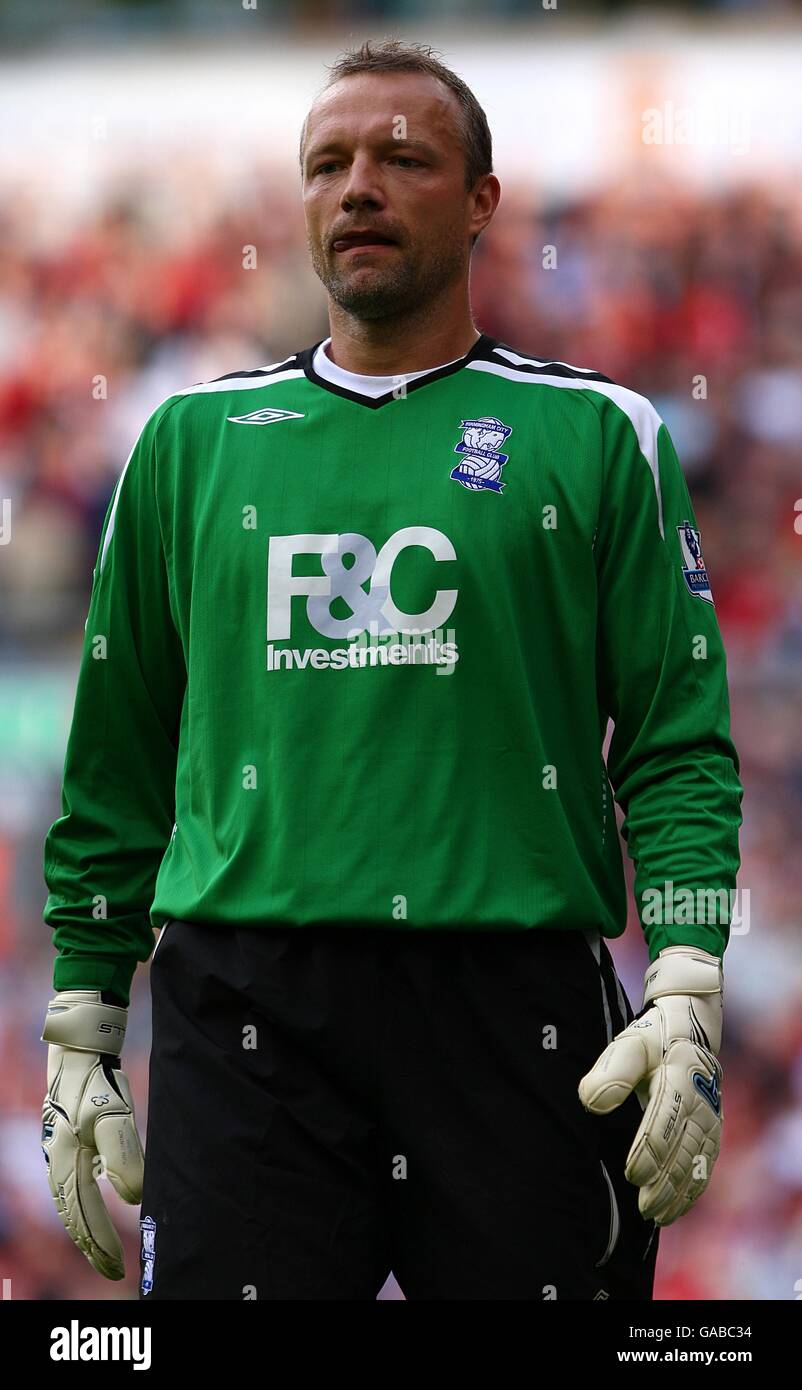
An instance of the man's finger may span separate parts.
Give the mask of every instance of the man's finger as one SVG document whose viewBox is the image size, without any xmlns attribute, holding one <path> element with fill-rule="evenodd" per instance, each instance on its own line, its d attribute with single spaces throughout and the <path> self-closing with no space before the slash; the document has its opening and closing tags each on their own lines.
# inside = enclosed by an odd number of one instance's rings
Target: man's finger
<svg viewBox="0 0 802 1390">
<path fill-rule="evenodd" d="M 648 1049 L 642 1034 L 625 1031 L 611 1042 L 590 1070 L 581 1079 L 578 1090 L 580 1099 L 585 1108 L 599 1114 L 609 1113 L 624 1101 L 646 1073 L 648 1066 Z"/>
<path fill-rule="evenodd" d="M 89 1150 L 83 1149 L 79 1151 L 77 1169 L 77 1188 L 76 1192 L 78 1211 L 73 1214 L 79 1222 L 88 1248 L 86 1253 L 94 1267 L 109 1279 L 121 1279 L 124 1275 L 124 1258 L 121 1243 L 106 1208 L 99 1185 L 95 1177 L 96 1155 Z"/>
<path fill-rule="evenodd" d="M 47 1101 L 43 1109 L 49 1136 L 43 1147 L 46 1156 L 49 1186 L 61 1221 L 77 1247 L 100 1273 L 111 1280 L 124 1278 L 124 1259 L 121 1245 L 106 1208 L 95 1176 L 97 1160 L 95 1151 L 81 1144 L 65 1119 Z"/>
</svg>

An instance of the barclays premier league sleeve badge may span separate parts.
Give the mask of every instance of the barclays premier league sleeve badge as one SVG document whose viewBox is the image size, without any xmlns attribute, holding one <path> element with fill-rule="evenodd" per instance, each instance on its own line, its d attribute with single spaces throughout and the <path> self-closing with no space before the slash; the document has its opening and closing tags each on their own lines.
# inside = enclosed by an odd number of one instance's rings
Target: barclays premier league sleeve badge
<svg viewBox="0 0 802 1390">
<path fill-rule="evenodd" d="M 148 1216 L 140 1220 L 141 1238 L 141 1259 L 142 1263 L 141 1292 L 145 1296 L 152 1291 L 153 1285 L 155 1258 L 155 1245 L 156 1223 L 152 1217 Z"/>
<path fill-rule="evenodd" d="M 700 532 L 691 526 L 687 520 L 677 527 L 683 558 L 683 574 L 690 593 L 712 604 L 714 602 L 707 571 L 704 564 L 700 541 Z"/>
<path fill-rule="evenodd" d="M 481 417 L 476 419 L 464 419 L 459 423 L 464 437 L 453 450 L 462 456 L 460 463 L 451 470 L 450 477 L 468 490 L 491 490 L 501 494 L 504 484 L 500 479 L 503 466 L 508 461 L 509 455 L 498 451 L 513 430 L 494 417 Z"/>
</svg>

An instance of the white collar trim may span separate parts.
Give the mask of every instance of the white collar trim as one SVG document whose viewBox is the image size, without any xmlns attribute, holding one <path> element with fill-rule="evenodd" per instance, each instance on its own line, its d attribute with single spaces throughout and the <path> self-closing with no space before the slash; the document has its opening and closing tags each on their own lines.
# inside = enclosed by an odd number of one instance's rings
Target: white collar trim
<svg viewBox="0 0 802 1390">
<path fill-rule="evenodd" d="M 313 356 L 314 371 L 323 379 L 356 393 L 373 398 L 377 398 L 392 391 L 404 381 L 409 381 L 437 371 L 462 359 L 457 358 L 437 366 L 419 371 L 377 376 L 360 374 L 348 371 L 333 362 L 325 351 L 331 340 L 330 336 L 319 344 Z"/>
</svg>

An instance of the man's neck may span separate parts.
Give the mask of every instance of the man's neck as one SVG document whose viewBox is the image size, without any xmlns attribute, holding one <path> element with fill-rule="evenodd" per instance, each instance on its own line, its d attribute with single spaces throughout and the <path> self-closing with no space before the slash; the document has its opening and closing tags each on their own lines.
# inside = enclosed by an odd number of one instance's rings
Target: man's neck
<svg viewBox="0 0 802 1390">
<path fill-rule="evenodd" d="M 399 324 L 398 320 L 356 320 L 349 316 L 332 313 L 330 317 L 331 340 L 326 349 L 327 355 L 335 364 L 347 371 L 369 376 L 392 376 L 433 368 L 467 354 L 481 336 L 469 315 L 456 323 L 420 326 Z"/>
</svg>

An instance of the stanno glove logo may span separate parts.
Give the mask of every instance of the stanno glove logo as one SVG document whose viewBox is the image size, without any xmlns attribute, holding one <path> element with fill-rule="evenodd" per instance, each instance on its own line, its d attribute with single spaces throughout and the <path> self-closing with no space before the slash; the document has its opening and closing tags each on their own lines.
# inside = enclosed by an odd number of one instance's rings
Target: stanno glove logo
<svg viewBox="0 0 802 1390">
<path fill-rule="evenodd" d="M 683 556 L 683 574 L 690 593 L 712 604 L 714 602 L 708 575 L 703 559 L 700 540 L 700 532 L 692 527 L 686 519 L 677 529 Z"/>
<path fill-rule="evenodd" d="M 716 1075 L 709 1079 L 699 1072 L 694 1072 L 692 1078 L 693 1084 L 696 1089 L 708 1102 L 716 1115 L 721 1113 L 721 1099 L 718 1087 L 718 1080 Z"/>
<path fill-rule="evenodd" d="M 509 459 L 509 455 L 498 451 L 513 430 L 494 416 L 460 420 L 460 428 L 463 432 L 463 439 L 453 450 L 462 456 L 461 462 L 451 470 L 450 477 L 467 489 L 475 491 L 488 489 L 500 494 L 505 484 L 500 481 L 502 468 Z"/>
</svg>

